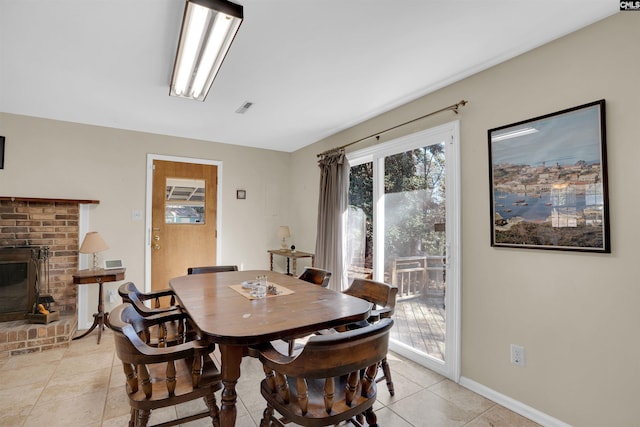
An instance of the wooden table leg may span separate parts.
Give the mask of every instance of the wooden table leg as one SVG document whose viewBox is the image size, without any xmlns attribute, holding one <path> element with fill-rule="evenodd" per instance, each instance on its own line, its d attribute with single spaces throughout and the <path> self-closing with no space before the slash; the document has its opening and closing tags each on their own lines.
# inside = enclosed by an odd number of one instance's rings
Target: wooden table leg
<svg viewBox="0 0 640 427">
<path fill-rule="evenodd" d="M 108 313 L 104 313 L 103 294 L 103 282 L 98 279 L 97 282 L 99 285 L 98 308 L 98 312 L 93 314 L 94 319 L 93 323 L 89 329 L 81 335 L 73 338 L 73 340 L 79 339 L 84 337 L 91 333 L 98 326 L 98 335 L 97 344 L 100 344 L 101 336 L 105 324 L 109 326 L 107 317 Z"/>
<path fill-rule="evenodd" d="M 221 345 L 220 344 L 221 360 L 221 369 L 223 388 L 221 400 L 220 423 L 220 427 L 230 427 L 235 426 L 237 412 L 236 403 L 237 400 L 236 385 L 240 376 L 240 366 L 245 348 L 241 346 Z"/>
</svg>

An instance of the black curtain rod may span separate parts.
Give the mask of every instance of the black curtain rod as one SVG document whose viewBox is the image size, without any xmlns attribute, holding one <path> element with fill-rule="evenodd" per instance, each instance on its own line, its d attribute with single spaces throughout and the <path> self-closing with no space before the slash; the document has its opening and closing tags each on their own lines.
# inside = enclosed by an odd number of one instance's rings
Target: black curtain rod
<svg viewBox="0 0 640 427">
<path fill-rule="evenodd" d="M 327 150 L 317 155 L 317 157 L 321 157 L 327 154 L 337 151 L 341 150 L 350 146 L 366 140 L 375 136 L 379 139 L 380 135 L 390 131 L 422 119 L 442 112 L 451 110 L 456 114 L 458 114 L 458 109 L 469 102 L 465 100 L 462 100 L 457 103 L 441 109 L 436 111 L 434 111 L 403 123 L 381 131 L 375 133 L 368 136 L 352 142 L 345 145 Z"/>
</svg>

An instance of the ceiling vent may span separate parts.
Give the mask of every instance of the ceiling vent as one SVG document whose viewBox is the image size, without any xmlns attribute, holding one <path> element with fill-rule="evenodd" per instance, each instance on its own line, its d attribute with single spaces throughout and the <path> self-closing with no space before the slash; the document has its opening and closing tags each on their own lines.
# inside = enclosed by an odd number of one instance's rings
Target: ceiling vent
<svg viewBox="0 0 640 427">
<path fill-rule="evenodd" d="M 252 107 L 253 103 L 251 102 L 244 102 L 235 112 L 239 114 L 243 114 L 246 113 L 249 108 Z"/>
</svg>

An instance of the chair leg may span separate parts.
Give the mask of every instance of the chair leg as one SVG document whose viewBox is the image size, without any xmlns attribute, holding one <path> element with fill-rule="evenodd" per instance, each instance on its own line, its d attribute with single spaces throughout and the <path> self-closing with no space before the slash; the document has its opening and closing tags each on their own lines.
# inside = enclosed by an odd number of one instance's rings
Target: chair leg
<svg viewBox="0 0 640 427">
<path fill-rule="evenodd" d="M 260 423 L 260 427 L 269 427 L 270 425 L 270 421 L 273 415 L 274 409 L 271 405 L 267 404 L 267 406 L 263 413 L 263 417 Z"/>
<path fill-rule="evenodd" d="M 392 381 L 390 368 L 386 357 L 381 361 L 381 365 L 388 389 L 391 396 L 394 396 L 395 392 L 394 393 L 394 388 L 393 381 Z"/>
<path fill-rule="evenodd" d="M 374 412 L 372 408 L 368 408 L 365 412 L 365 416 L 366 420 L 369 425 L 369 427 L 378 427 L 377 421 L 377 417 Z"/>
<path fill-rule="evenodd" d="M 149 410 L 144 410 L 140 409 L 142 410 L 138 410 L 138 414 L 136 423 L 136 427 L 147 427 L 149 420 L 151 411 Z"/>
<path fill-rule="evenodd" d="M 135 425 L 137 417 L 137 411 L 133 408 L 132 407 L 130 413 L 131 413 L 129 422 L 128 427 L 135 427 Z"/>
<path fill-rule="evenodd" d="M 220 427 L 219 413 L 219 409 L 217 405 L 215 396 L 212 392 L 212 394 L 204 397 L 203 398 L 209 410 L 209 414 L 212 420 L 212 427 Z"/>
</svg>

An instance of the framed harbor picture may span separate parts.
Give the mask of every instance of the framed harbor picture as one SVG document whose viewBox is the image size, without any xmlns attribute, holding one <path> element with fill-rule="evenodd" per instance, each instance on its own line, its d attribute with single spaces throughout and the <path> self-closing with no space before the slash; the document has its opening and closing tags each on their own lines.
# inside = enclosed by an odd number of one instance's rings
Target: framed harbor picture
<svg viewBox="0 0 640 427">
<path fill-rule="evenodd" d="M 605 113 L 605 99 L 508 125 L 488 130 L 491 210 L 491 245 L 495 247 L 507 247 L 564 250 L 610 253 L 609 209 L 607 181 Z"/>
</svg>

